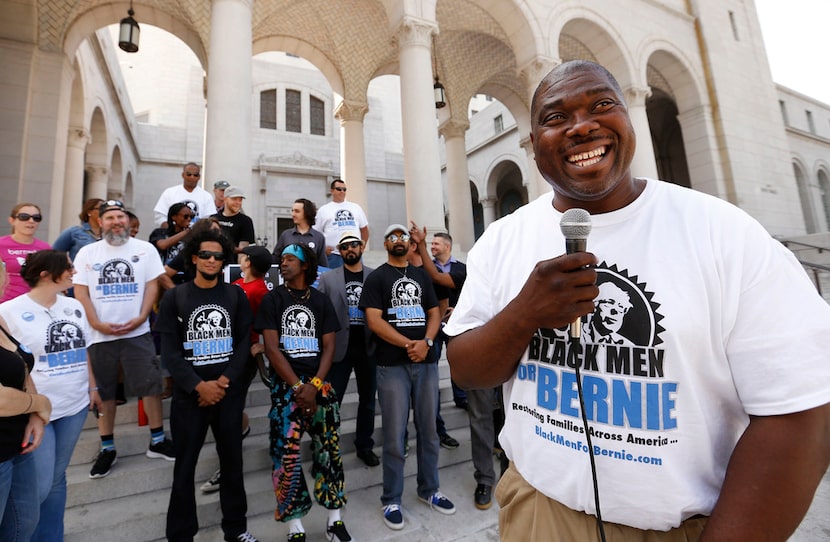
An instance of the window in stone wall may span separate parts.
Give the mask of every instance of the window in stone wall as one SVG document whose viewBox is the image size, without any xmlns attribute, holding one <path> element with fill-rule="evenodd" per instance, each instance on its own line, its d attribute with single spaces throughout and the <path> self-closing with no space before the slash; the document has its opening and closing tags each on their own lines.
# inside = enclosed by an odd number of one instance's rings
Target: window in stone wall
<svg viewBox="0 0 830 542">
<path fill-rule="evenodd" d="M 298 133 L 302 131 L 301 100 L 301 92 L 296 90 L 290 90 L 286 90 L 286 131 Z"/>
<path fill-rule="evenodd" d="M 325 109 L 323 101 L 312 96 L 310 98 L 310 131 L 312 135 L 325 135 Z"/>
<path fill-rule="evenodd" d="M 500 133 L 504 130 L 503 117 L 502 115 L 499 115 L 494 118 L 494 124 L 495 134 L 499 134 Z"/>
<path fill-rule="evenodd" d="M 267 129 L 277 129 L 277 93 L 276 89 L 271 89 L 260 92 L 260 128 Z"/>
<path fill-rule="evenodd" d="M 785 126 L 789 126 L 789 121 L 787 111 L 786 104 L 783 100 L 779 100 L 779 106 L 783 121 L 785 125 Z"/>
<path fill-rule="evenodd" d="M 816 130 L 815 129 L 815 125 L 812 111 L 808 110 L 805 110 L 805 113 L 809 132 L 815 134 Z"/>
</svg>

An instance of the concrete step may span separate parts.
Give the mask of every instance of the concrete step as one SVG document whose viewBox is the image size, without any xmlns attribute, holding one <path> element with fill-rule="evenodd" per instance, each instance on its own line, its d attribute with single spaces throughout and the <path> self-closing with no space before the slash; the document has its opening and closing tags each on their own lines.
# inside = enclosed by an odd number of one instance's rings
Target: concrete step
<svg viewBox="0 0 830 542">
<path fill-rule="evenodd" d="M 67 472 L 68 487 L 65 540 L 111 540 L 116 532 L 118 540 L 148 541 L 163 538 L 166 513 L 174 462 L 147 458 L 145 454 L 149 439 L 148 428 L 137 426 L 136 400 L 118 408 L 115 433 L 118 452 L 117 464 L 106 478 L 93 480 L 88 476 L 91 463 L 98 452 L 100 442 L 92 414 L 87 421 Z M 268 516 L 273 521 L 274 498 L 271 477 L 271 462 L 268 452 L 268 443 L 270 398 L 267 389 L 257 378 L 252 385 L 246 410 L 251 420 L 251 434 L 243 443 L 245 480 L 250 517 Z M 355 417 L 358 399 L 353 378 L 345 395 L 341 412 L 341 442 L 348 492 L 380 485 L 382 468 L 367 468 L 354 454 Z M 468 462 L 470 457 L 467 413 L 454 406 L 446 361 L 441 361 L 439 385 L 443 416 L 449 432 L 464 444 L 457 450 L 441 450 L 441 467 Z M 201 540 L 221 540 L 219 500 L 218 494 L 204 495 L 196 489 L 199 515 L 203 530 L 215 527 L 216 539 L 205 533 Z M 218 468 L 218 458 L 212 444 L 213 438 L 210 431 L 196 471 L 196 488 Z M 413 450 L 412 459 L 407 462 L 407 476 L 413 475 L 417 466 L 414 458 L 415 434 L 414 423 L 410 420 L 409 429 Z M 378 406 L 375 431 L 376 453 L 380 455 L 382 446 L 381 419 Z M 310 450 L 304 444 L 303 453 L 308 473 L 310 469 Z M 379 486 L 373 506 L 379 510 Z M 169 412 L 169 401 L 164 401 L 165 417 Z"/>
</svg>

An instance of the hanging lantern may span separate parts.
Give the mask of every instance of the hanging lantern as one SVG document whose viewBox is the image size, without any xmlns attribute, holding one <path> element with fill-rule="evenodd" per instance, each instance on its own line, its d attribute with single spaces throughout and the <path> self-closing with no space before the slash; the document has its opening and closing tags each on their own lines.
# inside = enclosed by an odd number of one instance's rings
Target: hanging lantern
<svg viewBox="0 0 830 542">
<path fill-rule="evenodd" d="M 435 105 L 436 109 L 440 109 L 446 106 L 445 92 L 445 88 L 440 82 L 438 77 L 436 74 L 435 81 L 433 88 L 434 90 L 434 95 Z"/>
<path fill-rule="evenodd" d="M 139 25 L 133 17 L 132 1 L 128 12 L 128 16 L 120 21 L 119 42 L 119 47 L 126 52 L 131 53 L 136 53 L 139 49 L 139 36 L 140 32 Z"/>
</svg>

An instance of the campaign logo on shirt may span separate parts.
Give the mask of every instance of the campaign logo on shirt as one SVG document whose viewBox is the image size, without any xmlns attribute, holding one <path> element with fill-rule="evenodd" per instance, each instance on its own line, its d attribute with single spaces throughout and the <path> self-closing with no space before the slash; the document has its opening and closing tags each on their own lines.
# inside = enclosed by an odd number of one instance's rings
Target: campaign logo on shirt
<svg viewBox="0 0 830 542">
<path fill-rule="evenodd" d="M 284 311 L 282 316 L 280 341 L 283 349 L 287 355 L 292 358 L 315 357 L 320 351 L 319 340 L 316 336 L 316 324 L 314 315 L 305 305 L 291 305 Z"/>
<path fill-rule="evenodd" d="M 233 348 L 232 326 L 229 315 L 224 307 L 214 304 L 202 305 L 196 310 L 192 312 L 188 321 L 183 346 L 186 351 L 191 351 L 193 355 L 185 357 L 195 366 L 201 366 L 229 361 Z"/>
<path fill-rule="evenodd" d="M 347 209 L 342 209 L 337 211 L 335 215 L 334 222 L 335 226 L 340 229 L 344 229 L 348 228 L 355 229 L 357 225 L 356 219 L 351 211 Z"/>
<path fill-rule="evenodd" d="M 86 342 L 82 328 L 75 322 L 63 320 L 58 320 L 50 323 L 47 329 L 47 341 L 45 347 L 45 355 L 40 356 L 39 360 L 47 363 L 50 369 L 71 369 L 68 371 L 61 371 L 61 374 L 82 370 L 86 370 L 87 357 L 86 352 Z"/>
<path fill-rule="evenodd" d="M 131 263 L 126 260 L 121 258 L 117 258 L 106 262 L 98 269 L 99 273 L 98 285 L 95 287 L 104 297 L 125 295 L 138 294 L 139 290 L 135 277 L 134 269 Z"/>
<path fill-rule="evenodd" d="M 183 200 L 179 202 L 184 204 L 192 211 L 194 215 L 192 219 L 191 224 L 196 224 L 194 223 L 200 219 L 199 211 L 199 207 L 196 201 L 190 200 Z"/>
<path fill-rule="evenodd" d="M 597 283 L 600 293 L 594 301 L 595 311 L 583 319 L 580 342 L 572 342 L 568 336 L 568 326 L 558 329 L 539 329 L 531 339 L 528 349 L 528 362 L 520 364 L 517 375 L 519 380 L 535 382 L 537 389 L 537 406 L 549 412 L 543 419 L 560 429 L 583 433 L 584 429 L 566 418 L 577 419 L 580 415 L 576 393 L 575 367 L 580 367 L 582 386 L 585 391 L 586 414 L 590 422 L 607 425 L 609 432 L 603 432 L 604 438 L 638 444 L 643 438 L 632 434 L 632 430 L 667 431 L 677 428 L 678 422 L 676 410 L 678 383 L 666 378 L 663 342 L 660 336 L 665 330 L 660 323 L 664 317 L 658 310 L 660 305 L 652 300 L 654 296 L 638 278 L 604 262 L 597 267 Z M 674 441 L 662 436 L 657 439 L 658 445 L 665 445 Z"/>
<path fill-rule="evenodd" d="M 407 277 L 403 277 L 394 282 L 392 289 L 391 308 L 387 309 L 389 317 L 389 323 L 396 327 L 401 327 L 424 326 L 426 323 L 426 315 L 421 303 L 422 295 L 421 285 L 417 282 Z"/>
<path fill-rule="evenodd" d="M 356 281 L 351 281 L 346 283 L 345 288 L 350 326 L 351 325 L 365 325 L 365 313 L 358 307 L 363 287 L 363 283 Z"/>
</svg>

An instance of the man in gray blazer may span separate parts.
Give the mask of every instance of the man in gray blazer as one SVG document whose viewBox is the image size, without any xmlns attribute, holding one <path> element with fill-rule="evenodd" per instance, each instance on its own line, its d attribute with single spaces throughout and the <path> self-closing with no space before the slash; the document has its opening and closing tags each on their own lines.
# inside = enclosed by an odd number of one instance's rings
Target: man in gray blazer
<svg viewBox="0 0 830 542">
<path fill-rule="evenodd" d="M 367 466 L 378 466 L 380 461 L 372 450 L 374 443 L 372 436 L 374 428 L 376 385 L 376 364 L 374 358 L 367 351 L 365 315 L 358 307 L 364 279 L 373 269 L 363 265 L 361 258 L 364 251 L 364 243 L 357 232 L 343 232 L 336 247 L 343 259 L 344 264 L 325 273 L 320 277 L 318 289 L 331 299 L 340 323 L 340 330 L 336 334 L 336 345 L 333 363 L 328 378 L 334 389 L 341 404 L 353 369 L 355 374 L 359 398 L 356 425 L 355 442 L 356 454 Z"/>
</svg>

